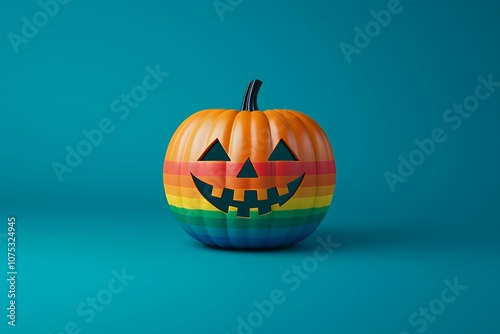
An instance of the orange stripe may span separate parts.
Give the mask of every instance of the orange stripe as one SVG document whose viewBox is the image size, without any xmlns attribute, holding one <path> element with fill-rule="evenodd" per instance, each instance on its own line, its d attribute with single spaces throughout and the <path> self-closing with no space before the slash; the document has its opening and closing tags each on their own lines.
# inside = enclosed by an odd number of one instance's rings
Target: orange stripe
<svg viewBox="0 0 500 334">
<path fill-rule="evenodd" d="M 298 198 L 293 197 L 280 207 L 278 203 L 272 206 L 273 211 L 286 211 L 304 209 L 326 207 L 324 206 L 329 206 L 332 200 L 332 195 L 327 196 Z M 168 195 L 167 199 L 169 204 L 176 207 L 192 210 L 200 210 L 217 211 L 219 210 L 204 198 L 196 198 L 180 197 L 172 195 Z M 251 208 L 250 211 L 258 211 L 258 208 Z M 230 212 L 238 209 L 230 207 Z"/>
<path fill-rule="evenodd" d="M 218 176 L 208 176 L 201 179 L 206 182 L 212 185 L 216 188 L 222 188 L 226 187 L 232 189 L 254 189 L 258 188 L 267 189 L 275 186 L 279 188 L 285 188 L 289 182 L 293 181 L 294 177 L 284 177 L 280 176 L 276 177 L 268 176 L 261 177 L 257 179 L 251 179 L 253 183 L 249 184 L 247 179 L 239 179 L 234 177 Z M 334 185 L 335 184 L 336 174 L 308 175 L 306 174 L 302 183 L 301 187 L 318 187 Z M 191 188 L 195 187 L 191 176 L 183 176 L 167 174 L 163 173 L 164 184 L 177 187 L 182 187 Z"/>
<path fill-rule="evenodd" d="M 329 186 L 315 187 L 300 187 L 294 197 L 311 197 L 332 195 L 334 191 L 334 184 Z M 169 185 L 165 185 L 164 188 L 166 193 L 170 195 L 185 197 L 192 197 L 190 198 L 202 197 L 196 188 L 192 187 L 188 188 L 182 187 L 178 187 Z M 267 195 L 265 188 L 263 192 L 258 192 L 258 199 L 265 199 Z M 214 189 L 214 195 L 219 197 L 222 192 L 222 189 Z M 288 190 L 282 190 L 286 193 Z M 240 191 L 244 191 L 242 188 Z"/>
</svg>

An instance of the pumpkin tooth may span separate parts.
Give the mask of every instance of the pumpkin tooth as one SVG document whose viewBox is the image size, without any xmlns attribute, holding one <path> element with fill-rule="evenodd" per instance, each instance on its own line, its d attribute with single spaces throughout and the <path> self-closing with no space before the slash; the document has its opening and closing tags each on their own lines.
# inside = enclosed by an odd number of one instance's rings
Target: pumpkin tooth
<svg viewBox="0 0 500 334">
<path fill-rule="evenodd" d="M 278 194 L 280 196 L 281 196 L 285 195 L 289 193 L 289 191 L 288 187 L 283 188 L 281 187 L 279 188 L 277 188 Z"/>
<path fill-rule="evenodd" d="M 281 205 L 278 203 L 274 203 L 276 204 L 271 205 L 271 211 L 274 211 L 278 209 Z"/>
<path fill-rule="evenodd" d="M 224 188 L 217 188 L 215 186 L 212 190 L 212 191 L 211 195 L 218 198 L 221 198 L 223 193 Z"/>
<path fill-rule="evenodd" d="M 236 201 L 244 201 L 245 197 L 245 190 L 243 189 L 235 189 L 234 194 L 234 198 L 232 198 Z"/>
<path fill-rule="evenodd" d="M 267 200 L 267 189 L 263 189 L 261 188 L 257 190 L 257 194 L 258 198 L 259 201 L 263 200 Z"/>
</svg>

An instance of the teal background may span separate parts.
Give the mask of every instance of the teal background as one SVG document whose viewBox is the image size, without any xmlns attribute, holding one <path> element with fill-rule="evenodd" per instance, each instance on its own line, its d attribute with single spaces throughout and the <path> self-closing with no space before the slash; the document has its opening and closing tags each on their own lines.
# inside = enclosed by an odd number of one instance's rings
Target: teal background
<svg viewBox="0 0 500 334">
<path fill-rule="evenodd" d="M 273 289 L 282 289 L 288 299 L 254 333 L 418 333 L 407 317 L 440 296 L 444 280 L 456 278 L 469 288 L 426 328 L 426 333 L 497 333 L 500 329 L 498 313 L 499 283 L 499 153 L 500 89 L 454 132 L 442 119 L 444 111 L 474 92 L 479 74 L 500 81 L 499 8 L 493 1 L 402 1 L 403 10 L 348 64 L 339 47 L 339 42 L 353 43 L 355 25 L 362 27 L 371 20 L 370 11 L 386 8 L 388 1 L 312 1 L 308 2 L 245 0 L 219 18 L 211 1 L 69 1 L 16 55 L 7 37 L 8 32 L 21 33 L 23 15 L 30 19 L 40 8 L 35 0 L 5 2 L 0 13 L 0 86 L 0 210 L 1 232 L 6 234 L 8 214 L 17 216 L 18 308 L 16 329 L 1 323 L 2 333 L 62 333 L 67 322 L 77 321 L 82 333 L 236 333 L 236 318 L 254 311 L 253 300 L 265 300 Z M 262 109 L 289 108 L 307 113 L 322 125 L 333 145 L 337 161 L 338 179 L 333 205 L 323 223 L 311 237 L 295 247 L 271 252 L 236 252 L 206 248 L 187 236 L 173 219 L 163 193 L 162 164 L 169 139 L 180 122 L 195 111 L 208 108 L 239 108 L 246 84 L 256 77 L 264 82 L 258 103 Z M 407 157 L 415 148 L 414 140 L 427 138 L 436 126 L 445 129 L 449 139 L 392 193 L 383 177 L 386 171 L 396 172 L 399 154 Z M 64 162 L 67 144 L 74 148 L 84 137 L 80 131 L 94 129 L 102 118 L 111 118 L 116 128 L 60 183 L 50 165 L 55 161 Z M 316 238 L 329 236 L 341 245 L 294 293 L 280 279 L 284 272 L 314 253 Z M 147 65 L 171 73 L 124 121 L 111 111 L 111 102 L 142 82 Z M 75 312 L 78 305 L 107 286 L 113 269 L 124 269 L 136 278 L 88 324 Z M 3 279 L 1 306 L 7 307 L 7 285 Z M 3 233 L 0 246 L 7 246 Z"/>
</svg>

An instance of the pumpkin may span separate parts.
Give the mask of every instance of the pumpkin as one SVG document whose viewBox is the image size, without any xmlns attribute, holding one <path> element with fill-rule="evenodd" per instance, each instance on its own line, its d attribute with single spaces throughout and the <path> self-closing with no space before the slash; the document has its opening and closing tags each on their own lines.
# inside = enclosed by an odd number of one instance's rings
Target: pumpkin
<svg viewBox="0 0 500 334">
<path fill-rule="evenodd" d="M 267 248 L 287 246 L 305 239 L 317 228 L 327 212 L 333 197 L 336 176 L 335 163 L 332 148 L 326 134 L 316 122 L 304 114 L 293 110 L 276 109 L 259 111 L 257 104 L 257 95 L 262 82 L 254 79 L 248 86 L 240 111 L 233 109 L 208 109 L 194 113 L 179 126 L 171 138 L 165 157 L 163 175 L 165 193 L 172 213 L 186 232 L 195 239 L 208 245 L 226 248 Z"/>
</svg>

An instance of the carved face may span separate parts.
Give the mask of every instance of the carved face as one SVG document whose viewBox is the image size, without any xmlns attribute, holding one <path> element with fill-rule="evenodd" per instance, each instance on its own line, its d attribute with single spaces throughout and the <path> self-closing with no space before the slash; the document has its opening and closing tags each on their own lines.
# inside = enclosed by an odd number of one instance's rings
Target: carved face
<svg viewBox="0 0 500 334">
<path fill-rule="evenodd" d="M 168 202 L 172 212 L 184 230 L 194 238 L 209 245 L 231 248 L 265 248 L 288 245 L 302 240 L 313 232 L 325 216 L 333 196 L 335 180 L 335 165 L 332 151 L 328 138 L 319 125 L 306 115 L 292 110 L 272 110 L 258 111 L 255 100 L 256 91 L 250 85 L 241 111 L 233 109 L 211 109 L 199 111 L 186 119 L 178 128 L 171 139 L 165 158 L 163 179 Z"/>
<path fill-rule="evenodd" d="M 198 190 L 208 202 L 223 212 L 228 213 L 229 207 L 233 207 L 237 208 L 237 216 L 242 217 L 250 217 L 250 209 L 254 208 L 258 209 L 258 215 L 269 214 L 273 205 L 277 204 L 281 206 L 294 196 L 303 180 L 305 173 L 287 183 L 287 193 L 279 195 L 276 185 L 265 189 L 266 194 L 265 198 L 258 199 L 258 191 L 255 189 L 243 189 L 243 200 L 234 199 L 235 190 L 225 187 L 223 189 L 220 197 L 212 195 L 213 189 L 213 185 L 205 182 L 191 173 L 194 182 Z M 200 161 L 212 161 L 227 162 L 232 161 L 217 138 L 198 159 Z M 291 150 L 285 142 L 281 139 L 272 152 L 268 159 L 269 162 L 282 161 L 298 161 L 297 157 Z M 246 178 L 255 179 L 260 177 L 249 157 L 243 164 L 235 178 Z M 272 165 L 268 165 L 267 168 L 272 168 Z"/>
</svg>

